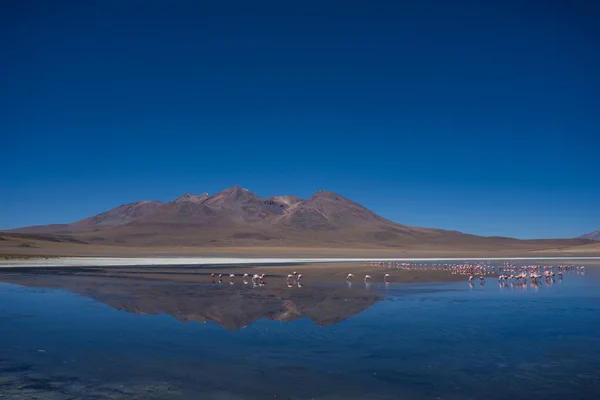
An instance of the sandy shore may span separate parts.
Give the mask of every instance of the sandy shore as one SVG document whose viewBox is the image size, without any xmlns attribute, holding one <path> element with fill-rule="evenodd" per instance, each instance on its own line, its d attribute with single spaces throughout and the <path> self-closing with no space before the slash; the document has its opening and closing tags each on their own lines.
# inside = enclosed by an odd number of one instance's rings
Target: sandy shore
<svg viewBox="0 0 600 400">
<path fill-rule="evenodd" d="M 58 257 L 54 258 L 37 258 L 0 260 L 0 267 L 95 267 L 118 266 L 166 266 L 189 265 L 214 265 L 259 264 L 263 265 L 280 264 L 344 263 L 351 263 L 371 261 L 392 262 L 420 262 L 443 261 L 460 261 L 464 260 L 477 261 L 497 260 L 502 261 L 524 261 L 528 260 L 535 261 L 549 260 L 564 261 L 568 260 L 587 261 L 600 260 L 600 257 L 508 257 L 496 258 L 492 257 L 472 258 L 352 258 L 282 258 L 238 257 L 149 257 L 145 258 L 127 257 Z"/>
</svg>

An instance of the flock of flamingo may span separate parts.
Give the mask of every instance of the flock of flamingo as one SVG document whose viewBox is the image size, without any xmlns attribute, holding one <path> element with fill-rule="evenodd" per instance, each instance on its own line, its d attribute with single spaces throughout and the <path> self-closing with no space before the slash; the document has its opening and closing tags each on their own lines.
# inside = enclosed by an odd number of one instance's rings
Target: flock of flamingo
<svg viewBox="0 0 600 400">
<path fill-rule="evenodd" d="M 453 264 L 449 263 L 435 264 L 418 264 L 394 262 L 383 262 L 371 261 L 364 264 L 368 267 L 381 267 L 394 268 L 398 270 L 417 271 L 421 270 L 438 271 L 446 271 L 452 275 L 463 275 L 468 276 L 468 282 L 471 283 L 478 277 L 479 281 L 484 285 L 486 276 L 496 276 L 501 287 L 510 284 L 526 284 L 528 279 L 535 285 L 543 278 L 548 282 L 553 281 L 557 278 L 562 280 L 564 272 L 571 272 L 575 271 L 580 274 L 585 273 L 585 266 L 565 265 L 537 265 L 519 266 L 509 263 L 505 263 L 501 265 L 495 265 L 490 262 L 484 263 L 469 263 Z M 386 283 L 389 281 L 390 275 L 385 273 L 384 280 Z M 365 275 L 365 282 L 371 282 L 371 276 Z M 349 274 L 346 281 L 352 281 L 353 274 Z"/>
<path fill-rule="evenodd" d="M 495 265 L 490 262 L 484 263 L 466 263 L 454 264 L 450 263 L 432 264 L 369 261 L 364 263 L 365 267 L 379 267 L 407 271 L 445 271 L 452 275 L 463 275 L 468 276 L 468 281 L 471 285 L 477 277 L 483 286 L 487 277 L 497 277 L 500 286 L 527 284 L 528 278 L 532 285 L 537 285 L 543 277 L 547 282 L 553 282 L 557 278 L 561 281 L 565 272 L 575 272 L 582 275 L 585 271 L 585 266 L 565 265 L 537 265 L 519 266 L 509 263 L 505 263 L 501 265 Z M 245 286 L 251 283 L 256 287 L 266 285 L 265 274 L 255 274 L 251 276 L 246 272 L 242 277 L 242 282 Z M 295 271 L 287 276 L 286 282 L 288 287 L 302 287 L 302 274 Z M 216 275 L 211 273 L 212 283 L 223 284 L 223 274 Z M 229 273 L 229 284 L 234 286 L 236 279 L 236 274 Z M 350 284 L 354 281 L 354 274 L 348 273 L 345 280 Z M 370 284 L 374 279 L 368 274 L 363 277 L 366 284 Z M 386 284 L 390 282 L 392 275 L 386 272 L 383 279 Z"/>
<path fill-rule="evenodd" d="M 245 273 L 242 277 L 242 283 L 247 286 L 251 281 L 254 286 L 266 286 L 266 274 L 255 274 L 250 277 L 249 273 Z M 303 275 L 296 272 L 292 272 L 294 273 L 287 276 L 287 283 L 288 287 L 296 286 L 303 287 L 301 282 Z M 218 283 L 221 284 L 223 283 L 223 274 L 216 275 L 213 273 L 211 274 L 212 284 Z M 230 272 L 229 277 L 229 283 L 231 286 L 235 284 L 236 275 Z"/>
</svg>

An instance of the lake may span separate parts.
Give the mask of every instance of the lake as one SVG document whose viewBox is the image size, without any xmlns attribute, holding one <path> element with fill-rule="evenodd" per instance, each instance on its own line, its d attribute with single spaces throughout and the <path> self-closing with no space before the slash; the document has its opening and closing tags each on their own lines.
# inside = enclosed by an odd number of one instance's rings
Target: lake
<svg viewBox="0 0 600 400">
<path fill-rule="evenodd" d="M 0 273 L 0 398 L 5 399 L 461 399 L 596 399 L 600 391 L 600 273 L 592 266 L 584 272 L 566 272 L 563 279 L 543 280 L 538 284 L 499 286 L 497 278 L 487 278 L 484 285 L 465 282 L 393 283 L 372 282 L 368 291 L 361 279 L 352 283 L 312 283 L 290 288 L 282 284 L 263 287 L 223 284 L 175 282 L 131 278 L 112 280 L 97 277 Z"/>
</svg>

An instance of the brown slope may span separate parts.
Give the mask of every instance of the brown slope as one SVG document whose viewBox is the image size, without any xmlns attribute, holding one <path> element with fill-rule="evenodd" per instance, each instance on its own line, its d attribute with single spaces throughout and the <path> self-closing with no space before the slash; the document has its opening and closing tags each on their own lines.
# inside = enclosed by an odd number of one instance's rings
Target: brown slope
<svg viewBox="0 0 600 400">
<path fill-rule="evenodd" d="M 163 204 L 159 201 L 138 201 L 138 202 L 122 205 L 110 210 L 74 223 L 70 224 L 72 229 L 76 232 L 81 231 L 86 231 L 110 228 L 127 224 L 146 215 L 151 214 Z"/>
<path fill-rule="evenodd" d="M 321 190 L 317 192 L 310 198 L 306 200 L 295 204 L 295 207 L 286 215 L 279 219 L 278 223 L 282 225 L 293 229 L 306 230 L 340 229 L 347 228 L 386 225 L 391 225 L 396 226 L 396 224 L 379 216 L 360 205 L 338 194 Z"/>
<path fill-rule="evenodd" d="M 380 216 L 360 205 L 338 194 L 321 190 L 317 192 L 310 198 L 297 204 L 271 225 L 271 229 L 278 232 L 279 236 L 292 238 L 296 240 L 309 239 L 313 242 L 321 242 L 331 244 L 357 244 L 368 243 L 388 247 L 406 246 L 422 241 L 430 241 L 440 236 L 447 236 L 458 237 L 464 235 L 457 232 L 407 226 L 395 223 Z"/>
<path fill-rule="evenodd" d="M 154 212 L 162 203 L 159 201 L 140 201 L 132 203 L 124 204 L 91 217 L 86 218 L 69 224 L 56 224 L 26 227 L 13 230 L 15 232 L 33 234 L 68 234 L 72 233 L 93 231 L 111 228 L 118 226 L 125 225 L 137 219 Z"/>
<path fill-rule="evenodd" d="M 164 204 L 159 207 L 152 213 L 138 219 L 122 227 L 128 227 L 138 229 L 155 226 L 161 227 L 161 229 L 191 226 L 209 226 L 225 222 L 217 212 L 203 203 L 192 201 L 184 201 L 176 200 Z"/>
</svg>

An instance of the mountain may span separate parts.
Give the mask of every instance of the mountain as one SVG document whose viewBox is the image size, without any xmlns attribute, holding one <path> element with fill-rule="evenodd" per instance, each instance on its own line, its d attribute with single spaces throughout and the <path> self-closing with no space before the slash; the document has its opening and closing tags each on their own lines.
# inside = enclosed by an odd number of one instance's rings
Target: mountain
<svg viewBox="0 0 600 400">
<path fill-rule="evenodd" d="M 593 232 L 580 236 L 579 238 L 583 239 L 587 239 L 591 240 L 600 241 L 600 230 Z"/>
<path fill-rule="evenodd" d="M 62 242 L 73 240 L 90 244 L 130 246 L 283 246 L 306 247 L 381 247 L 395 249 L 454 249 L 458 246 L 475 250 L 487 250 L 493 247 L 502 250 L 531 248 L 536 249 L 570 246 L 590 243 L 584 239 L 573 239 L 569 241 L 524 241 L 508 238 L 491 238 L 465 234 L 455 231 L 407 226 L 386 219 L 347 198 L 335 193 L 321 190 L 305 200 L 293 195 L 261 197 L 239 186 L 233 186 L 214 195 L 185 193 L 174 200 L 164 203 L 157 201 L 142 201 L 123 205 L 75 223 L 28 227 L 14 230 L 9 234 L 34 235 L 38 239 L 52 235 Z"/>
<path fill-rule="evenodd" d="M 291 195 L 262 198 L 248 190 L 236 185 L 219 193 L 193 201 L 182 201 L 181 197 L 174 201 L 165 203 L 154 211 L 126 224 L 104 232 L 103 244 L 113 243 L 157 246 L 162 245 L 186 245 L 223 244 L 227 245 L 252 244 L 258 241 L 262 244 L 290 245 L 372 243 L 389 246 L 422 240 L 424 235 L 438 236 L 444 232 L 453 236 L 461 233 L 403 226 L 381 217 L 362 206 L 336 193 L 320 190 L 306 200 Z M 95 234 L 90 240 L 99 240 L 101 235 Z M 191 196 L 183 195 L 186 200 Z"/>
<path fill-rule="evenodd" d="M 292 195 L 261 197 L 239 186 L 233 186 L 214 195 L 185 193 L 173 201 L 162 203 L 157 201 L 126 204 L 80 221 L 68 224 L 29 227 L 14 230 L 19 233 L 38 234 L 69 234 L 90 243 L 148 246 L 170 245 L 237 244 L 251 244 L 259 240 L 261 244 L 313 244 L 374 243 L 391 245 L 398 241 L 416 241 L 424 234 L 440 235 L 438 230 L 406 227 L 379 216 L 362 206 L 336 193 L 321 190 L 305 200 Z"/>
</svg>

